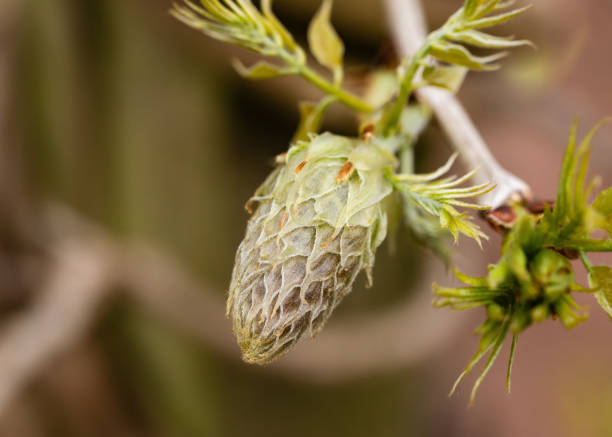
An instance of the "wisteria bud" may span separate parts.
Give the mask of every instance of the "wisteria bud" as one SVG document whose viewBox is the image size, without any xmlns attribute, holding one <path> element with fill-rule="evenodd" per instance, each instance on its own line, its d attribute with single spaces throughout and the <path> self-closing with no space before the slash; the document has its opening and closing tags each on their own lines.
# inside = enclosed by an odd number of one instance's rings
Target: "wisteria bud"
<svg viewBox="0 0 612 437">
<path fill-rule="evenodd" d="M 326 133 L 315 137 L 309 142 L 301 142 L 291 147 L 281 162 L 250 201 L 256 208 L 248 224 L 246 234 L 237 251 L 228 300 L 227 309 L 245 362 L 264 364 L 277 358 L 297 342 L 306 332 L 313 337 L 319 332 L 335 308 L 350 291 L 359 272 L 365 270 L 370 284 L 376 249 L 385 238 L 387 219 L 382 201 L 393 191 L 388 176 L 396 161 L 392 155 L 370 143 Z"/>
</svg>

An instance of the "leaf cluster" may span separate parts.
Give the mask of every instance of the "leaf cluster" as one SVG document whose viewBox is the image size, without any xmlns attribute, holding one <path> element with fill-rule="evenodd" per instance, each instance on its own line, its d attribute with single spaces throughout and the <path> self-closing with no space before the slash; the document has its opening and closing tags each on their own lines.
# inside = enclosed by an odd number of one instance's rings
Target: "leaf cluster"
<svg viewBox="0 0 612 437">
<path fill-rule="evenodd" d="M 321 89 L 329 96 L 335 97 L 339 101 L 360 112 L 371 112 L 370 106 L 359 98 L 341 89 L 343 74 L 344 45 L 331 23 L 332 0 L 324 0 L 319 10 L 312 19 L 308 32 L 308 39 L 311 53 L 320 64 L 332 71 L 333 75 L 332 83 L 308 66 L 306 53 L 272 11 L 272 0 L 262 0 L 260 10 L 249 0 L 198 0 L 181 0 L 181 4 L 175 3 L 170 13 L 181 21 L 215 39 L 243 47 L 267 57 L 276 58 L 281 64 L 261 61 L 250 67 L 246 67 L 238 60 L 233 61 L 235 68 L 243 77 L 254 80 L 264 80 L 286 75 L 300 75 Z"/>
<path fill-rule="evenodd" d="M 508 54 L 503 51 L 484 56 L 473 54 L 469 47 L 474 47 L 484 49 L 501 50 L 532 44 L 526 40 L 515 40 L 511 37 L 501 37 L 492 35 L 481 30 L 505 23 L 525 12 L 530 6 L 519 8 L 512 10 L 506 10 L 515 2 L 496 0 L 466 0 L 463 7 L 449 19 L 439 31 L 430 36 L 430 54 L 437 59 L 446 63 L 474 70 L 483 70 L 488 71 L 498 69 L 499 65 L 495 63 Z"/>
<path fill-rule="evenodd" d="M 456 276 L 467 286 L 460 288 L 448 288 L 434 285 L 435 305 L 460 310 L 481 307 L 487 308 L 487 320 L 476 332 L 481 335 L 478 351 L 460 376 L 455 386 L 489 353 L 489 357 L 472 393 L 472 400 L 479 386 L 498 355 L 509 332 L 513 333 L 513 352 L 518 334 L 534 323 L 543 321 L 549 318 L 558 318 L 566 328 L 572 328 L 587 318 L 586 312 L 578 306 L 572 296 L 572 292 L 593 292 L 602 307 L 612 318 L 612 269 L 604 266 L 592 267 L 585 253 L 591 251 L 612 251 L 612 242 L 611 238 L 595 239 L 590 237 L 594 230 L 603 229 L 610 233 L 609 223 L 612 218 L 612 198 L 609 189 L 602 192 L 591 205 L 588 200 L 596 184 L 585 185 L 590 153 L 590 141 L 600 125 L 589 133 L 576 149 L 577 123 L 573 126 L 563 163 L 557 198 L 553 207 L 548 206 L 540 216 L 528 212 L 519 205 L 514 206 L 516 221 L 505 237 L 502 247 L 502 254 L 498 263 L 490 266 L 487 277 L 472 277 L 456 272 Z M 582 258 L 589 273 L 590 288 L 584 288 L 575 283 L 574 269 L 567 258 L 575 255 Z M 513 353 L 508 369 L 508 389 Z"/>
<path fill-rule="evenodd" d="M 272 12 L 271 5 L 271 0 L 262 0 L 262 11 L 258 10 L 249 0 L 203 0 L 198 3 L 191 0 L 183 0 L 182 4 L 174 4 L 170 12 L 173 16 L 189 26 L 202 31 L 211 37 L 219 40 L 238 45 L 267 56 L 280 56 L 283 52 L 292 53 L 299 58 L 304 57 L 303 53 L 290 34 Z"/>
</svg>

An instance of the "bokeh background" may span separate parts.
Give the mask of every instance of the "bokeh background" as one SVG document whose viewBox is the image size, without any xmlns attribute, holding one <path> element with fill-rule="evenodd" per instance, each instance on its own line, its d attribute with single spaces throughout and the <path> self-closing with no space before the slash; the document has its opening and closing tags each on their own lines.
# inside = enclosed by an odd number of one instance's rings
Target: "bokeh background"
<svg viewBox="0 0 612 437">
<path fill-rule="evenodd" d="M 467 408 L 472 378 L 449 400 L 447 391 L 476 348 L 478 339 L 470 334 L 484 316 L 479 310 L 459 315 L 430 308 L 430 283 L 452 283 L 451 275 L 441 261 L 417 247 L 400 230 L 394 254 L 384 246 L 379 252 L 374 288 L 366 290 L 361 281 L 317 340 L 306 340 L 286 360 L 265 369 L 241 364 L 222 306 L 235 252 L 248 218 L 242 206 L 270 169 L 272 157 L 286 149 L 298 119 L 297 101 L 317 98 L 318 92 L 298 79 L 285 78 L 263 83 L 247 83 L 231 70 L 231 57 L 253 62 L 255 55 L 212 41 L 169 17 L 167 0 L 4 0 L 0 5 L 0 433 L 1 437 L 146 436 L 190 437 L 209 436 L 612 436 L 612 324 L 589 296 L 579 297 L 592 314 L 588 322 L 569 332 L 552 322 L 533 327 L 520 337 L 511 396 L 504 394 L 506 350 L 483 385 L 474 406 Z M 500 31 L 532 39 L 539 48 L 516 50 L 498 73 L 470 75 L 459 96 L 500 162 L 530 183 L 539 198 L 552 199 L 572 117 L 579 115 L 583 132 L 612 112 L 612 3 L 608 0 L 534 0 L 535 8 Z M 333 19 L 347 46 L 348 83 L 359 90 L 369 69 L 389 61 L 392 51 L 382 0 L 336 0 Z M 483 273 L 499 252 L 499 238 L 493 237 L 483 251 L 467 240 L 456 249 L 455 262 L 467 273 Z M 277 13 L 302 42 L 309 22 L 318 5 L 318 0 L 276 0 Z M 449 156 L 451 146 L 434 122 L 418 146 L 418 170 L 432 170 Z M 606 126 L 595 139 L 591 171 L 612 185 L 612 128 Z M 425 0 L 429 24 L 436 27 L 461 4 L 459 0 Z M 335 107 L 324 128 L 349 135 L 356 130 L 349 112 Z M 596 261 L 612 263 L 612 258 L 601 255 Z"/>
</svg>

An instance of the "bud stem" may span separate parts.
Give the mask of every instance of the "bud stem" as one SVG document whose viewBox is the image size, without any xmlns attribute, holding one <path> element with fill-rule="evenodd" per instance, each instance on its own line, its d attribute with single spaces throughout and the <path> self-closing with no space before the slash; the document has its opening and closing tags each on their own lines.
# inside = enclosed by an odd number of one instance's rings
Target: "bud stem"
<svg viewBox="0 0 612 437">
<path fill-rule="evenodd" d="M 579 256 L 582 262 L 586 269 L 589 273 L 592 271 L 593 267 L 592 263 L 590 261 L 586 255 L 585 251 L 583 250 L 579 250 Z"/>
<path fill-rule="evenodd" d="M 374 110 L 371 106 L 358 97 L 351 93 L 328 81 L 308 66 L 302 66 L 297 70 L 301 76 L 326 93 L 337 98 L 341 102 L 350 108 L 363 113 L 370 113 Z"/>
<path fill-rule="evenodd" d="M 305 60 L 300 57 L 296 57 L 286 51 L 280 51 L 279 56 L 286 64 L 295 69 L 296 73 L 317 87 L 328 95 L 336 97 L 336 99 L 350 108 L 363 113 L 369 113 L 373 112 L 374 108 L 363 100 L 351 93 L 341 88 L 339 84 L 330 82 L 314 70 L 308 66 Z"/>
</svg>

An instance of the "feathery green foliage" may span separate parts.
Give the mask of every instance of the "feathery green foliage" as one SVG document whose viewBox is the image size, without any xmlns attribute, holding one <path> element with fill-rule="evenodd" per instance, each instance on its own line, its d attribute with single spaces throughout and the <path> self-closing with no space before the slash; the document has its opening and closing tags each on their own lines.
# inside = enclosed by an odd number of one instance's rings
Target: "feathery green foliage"
<svg viewBox="0 0 612 437">
<path fill-rule="evenodd" d="M 441 61 L 475 70 L 494 70 L 500 68 L 495 62 L 506 56 L 505 51 L 486 56 L 476 56 L 469 50 L 469 46 L 486 49 L 501 50 L 532 44 L 526 40 L 515 40 L 511 37 L 503 38 L 477 30 L 502 24 L 516 17 L 527 10 L 529 6 L 509 11 L 505 10 L 514 3 L 498 0 L 466 0 L 464 7 L 451 17 L 440 30 L 439 33 L 433 33 L 430 37 L 430 54 Z"/>
<path fill-rule="evenodd" d="M 203 32 L 213 38 L 240 46 L 263 55 L 281 61 L 282 65 L 273 64 L 261 61 L 248 69 L 238 61 L 233 62 L 237 70 L 243 77 L 255 80 L 269 79 L 285 75 L 300 75 L 330 96 L 334 96 L 340 102 L 359 112 L 371 112 L 372 108 L 360 98 L 342 89 L 344 45 L 330 23 L 332 0 L 325 0 L 310 26 L 308 37 L 312 54 L 324 66 L 330 68 L 333 72 L 334 79 L 332 83 L 308 66 L 305 50 L 297 44 L 290 33 L 277 18 L 272 11 L 272 0 L 261 0 L 261 11 L 254 6 L 251 0 L 201 0 L 197 3 L 193 0 L 183 0 L 179 3 L 174 4 L 171 14 L 187 25 Z"/>
<path fill-rule="evenodd" d="M 612 270 L 607 267 L 592 267 L 584 252 L 593 251 L 612 251 L 612 240 L 608 238 L 599 240 L 589 238 L 597 228 L 605 228 L 612 215 L 607 207 L 609 190 L 605 190 L 592 205 L 587 204 L 594 183 L 585 188 L 591 139 L 601 124 L 591 131 L 576 150 L 576 138 L 577 124 L 574 124 L 563 163 L 557 198 L 553 209 L 547 208 L 541 217 L 531 214 L 518 205 L 513 206 L 518 219 L 504 239 L 501 258 L 497 264 L 489 266 L 488 277 L 470 277 L 455 271 L 456 277 L 468 286 L 461 288 L 448 288 L 434 285 L 435 305 L 460 310 L 481 307 L 487 308 L 487 320 L 476 332 L 481 335 L 478 351 L 458 379 L 451 393 L 455 390 L 459 382 L 489 353 L 489 358 L 473 389 L 472 400 L 510 332 L 514 334 L 513 351 L 516 344 L 516 336 L 532 324 L 543 321 L 551 317 L 556 318 L 567 328 L 572 328 L 587 318 L 586 312 L 578 306 L 571 296 L 572 292 L 593 292 L 604 310 L 612 317 Z M 590 275 L 590 290 L 575 284 L 573 268 L 567 257 L 574 252 L 581 255 Z M 508 373 L 508 384 L 509 388 L 510 367 L 513 357 L 512 352 Z"/>
<path fill-rule="evenodd" d="M 458 211 L 455 207 L 480 210 L 489 209 L 479 205 L 461 200 L 464 199 L 477 197 L 489 192 L 496 187 L 488 183 L 462 188 L 461 185 L 469 180 L 477 171 L 472 171 L 459 178 L 453 176 L 442 178 L 449 171 L 457 157 L 455 153 L 444 166 L 429 174 L 420 175 L 410 174 L 399 174 L 394 177 L 395 188 L 404 195 L 407 202 L 416 206 L 435 217 L 439 217 L 440 227 L 449 230 L 456 242 L 460 233 L 474 239 L 481 245 L 481 238 L 488 238 L 479 228 L 476 224 L 472 223 L 469 216 Z"/>
</svg>

